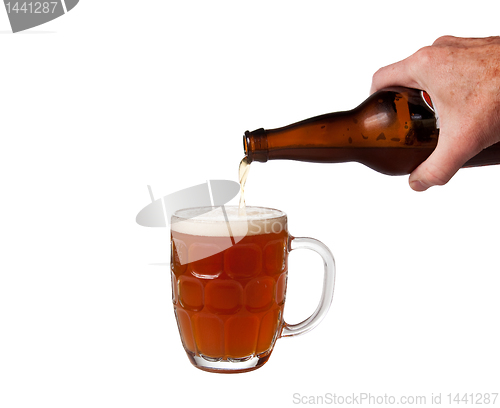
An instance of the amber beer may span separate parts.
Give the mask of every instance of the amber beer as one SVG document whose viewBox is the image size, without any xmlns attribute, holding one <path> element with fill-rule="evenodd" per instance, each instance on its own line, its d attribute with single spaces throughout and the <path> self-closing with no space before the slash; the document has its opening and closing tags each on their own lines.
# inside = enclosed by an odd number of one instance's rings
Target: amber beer
<svg viewBox="0 0 500 408">
<path fill-rule="evenodd" d="M 172 224 L 172 264 L 173 298 L 175 313 L 184 347 L 196 364 L 196 358 L 212 362 L 222 361 L 235 362 L 257 359 L 259 365 L 265 363 L 272 349 L 283 322 L 283 310 L 286 290 L 288 239 L 286 216 L 278 210 L 272 210 L 262 213 L 247 206 L 247 225 L 231 222 L 228 227 L 235 230 L 232 237 L 223 217 L 201 222 L 186 220 Z"/>
<path fill-rule="evenodd" d="M 314 162 L 337 163 L 354 161 L 362 163 L 378 172 L 390 175 L 401 175 L 410 173 L 431 154 L 437 145 L 439 133 L 438 119 L 430 98 L 424 91 L 402 87 L 391 87 L 376 92 L 354 110 L 330 113 L 304 120 L 281 128 L 266 130 L 262 128 L 251 132 L 247 131 L 244 136 L 244 149 L 249 162 L 255 161 L 264 162 L 271 160 L 282 159 Z M 500 163 L 500 142 L 482 151 L 466 163 L 464 167 L 487 165 Z"/>
<path fill-rule="evenodd" d="M 180 210 L 173 215 L 171 226 L 172 249 L 171 266 L 174 309 L 183 346 L 192 364 L 203 370 L 215 372 L 242 372 L 260 368 L 269 358 L 277 338 L 305 333 L 315 327 L 326 315 L 333 296 L 335 269 L 333 256 L 325 245 L 313 238 L 298 238 L 288 235 L 286 214 L 278 210 L 258 207 L 245 207 L 243 216 L 239 206 L 227 207 L 213 209 L 209 207 Z M 323 258 L 324 274 L 322 297 L 316 310 L 307 320 L 297 324 L 286 324 L 283 318 L 287 282 L 288 252 L 300 248 L 312 249 Z"/>
</svg>

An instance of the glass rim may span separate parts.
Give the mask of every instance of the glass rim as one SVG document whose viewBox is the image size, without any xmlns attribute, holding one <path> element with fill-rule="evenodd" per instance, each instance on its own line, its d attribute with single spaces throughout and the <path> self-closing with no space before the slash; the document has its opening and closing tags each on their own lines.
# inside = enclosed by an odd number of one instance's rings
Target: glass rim
<svg viewBox="0 0 500 408">
<path fill-rule="evenodd" d="M 188 207 L 176 210 L 171 216 L 172 220 L 177 219 L 178 221 L 182 221 L 196 218 L 196 220 L 206 222 L 226 222 L 226 219 L 222 220 L 218 220 L 210 219 L 210 217 L 203 217 L 203 215 L 222 208 L 227 209 L 239 209 L 239 205 L 226 205 L 222 206 L 202 206 Z M 287 215 L 284 211 L 269 207 L 257 206 L 246 206 L 244 215 L 239 214 L 238 218 L 229 220 L 233 222 L 246 221 L 247 219 L 247 214 L 248 210 L 257 210 L 257 212 L 252 212 L 248 217 L 248 219 L 257 221 L 260 220 L 264 220 L 268 221 L 283 218 L 287 218 Z M 259 210 L 263 210 L 261 214 L 259 214 Z M 188 212 L 190 214 L 184 214 Z"/>
</svg>

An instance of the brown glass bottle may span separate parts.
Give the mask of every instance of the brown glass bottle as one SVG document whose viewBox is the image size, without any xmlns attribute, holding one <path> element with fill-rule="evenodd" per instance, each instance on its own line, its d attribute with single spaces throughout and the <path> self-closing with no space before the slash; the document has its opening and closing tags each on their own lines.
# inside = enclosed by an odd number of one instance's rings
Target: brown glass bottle
<svg viewBox="0 0 500 408">
<path fill-rule="evenodd" d="M 420 90 L 402 87 L 391 87 L 376 92 L 355 109 L 349 111 L 326 114 L 301 121 L 287 126 L 272 130 L 258 129 L 252 132 L 246 131 L 244 137 L 244 149 L 249 162 L 256 161 L 264 162 L 268 160 L 283 159 L 313 162 L 337 163 L 354 161 L 359 162 L 381 173 L 392 175 L 409 174 L 432 153 L 437 144 L 439 131 L 435 114 L 427 94 Z M 481 152 L 466 163 L 463 167 L 495 164 L 500 163 L 500 142 Z"/>
</svg>

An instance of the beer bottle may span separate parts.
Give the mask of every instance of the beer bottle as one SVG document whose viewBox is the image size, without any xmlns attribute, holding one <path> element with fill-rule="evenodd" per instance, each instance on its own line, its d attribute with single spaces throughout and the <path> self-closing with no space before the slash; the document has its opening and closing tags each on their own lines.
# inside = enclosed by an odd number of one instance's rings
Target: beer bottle
<svg viewBox="0 0 500 408">
<path fill-rule="evenodd" d="M 249 163 L 253 161 L 265 162 L 269 160 L 282 159 L 316 162 L 334 163 L 354 161 L 359 162 L 381 173 L 392 175 L 409 174 L 430 155 L 437 145 L 439 130 L 438 121 L 430 98 L 424 91 L 402 87 L 389 87 L 376 92 L 355 109 L 348 111 L 325 114 L 272 130 L 258 129 L 252 132 L 246 131 L 244 137 L 244 149 Z M 500 163 L 500 142 L 482 151 L 466 163 L 464 167 L 496 164 Z"/>
</svg>

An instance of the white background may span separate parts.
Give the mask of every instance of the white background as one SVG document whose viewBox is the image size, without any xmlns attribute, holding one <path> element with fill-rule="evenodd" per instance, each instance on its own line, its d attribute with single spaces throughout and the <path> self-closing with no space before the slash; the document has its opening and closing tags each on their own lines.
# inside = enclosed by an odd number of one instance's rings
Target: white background
<svg viewBox="0 0 500 408">
<path fill-rule="evenodd" d="M 209 374 L 192 367 L 182 349 L 172 309 L 169 268 L 153 264 L 169 262 L 168 230 L 139 227 L 134 216 L 149 202 L 148 183 L 157 197 L 212 179 L 236 179 L 244 130 L 277 127 L 319 114 L 353 108 L 368 96 L 372 74 L 380 67 L 406 57 L 444 34 L 481 37 L 499 34 L 497 0 L 467 2 L 337 1 L 269 2 L 83 0 L 65 16 L 27 32 L 11 34 L 6 14 L 0 8 L 0 218 L 0 407 L 135 407 L 214 406 L 220 407 L 295 406 L 298 397 L 360 394 L 404 396 L 442 394 L 442 406 L 448 393 L 500 393 L 500 263 L 498 252 L 500 166 L 461 170 L 448 185 L 417 194 L 409 189 L 406 177 L 386 177 L 356 163 L 332 165 L 281 161 L 252 164 L 247 187 L 247 204 L 275 207 L 287 211 L 292 235 L 317 237 L 332 249 L 337 261 L 336 291 L 330 312 L 318 328 L 302 337 L 279 340 L 267 365 L 253 372 L 235 375 Z M 291 253 L 286 320 L 292 323 L 306 318 L 314 309 L 320 294 L 321 264 L 313 253 Z"/>
</svg>

